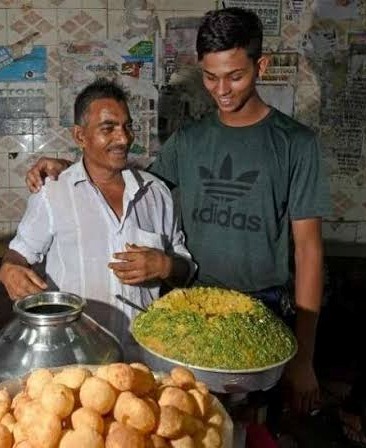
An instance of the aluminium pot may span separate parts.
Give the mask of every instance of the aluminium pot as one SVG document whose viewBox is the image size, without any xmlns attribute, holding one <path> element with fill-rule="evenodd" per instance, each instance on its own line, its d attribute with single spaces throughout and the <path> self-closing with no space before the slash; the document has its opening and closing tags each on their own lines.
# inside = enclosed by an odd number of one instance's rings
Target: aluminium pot
<svg viewBox="0 0 366 448">
<path fill-rule="evenodd" d="M 84 299 L 74 294 L 63 292 L 46 292 L 28 296 L 14 303 L 13 308 L 16 317 L 0 331 L 0 381 L 6 380 L 21 376 L 36 368 L 61 366 L 71 364 L 104 364 L 123 360 L 123 352 L 117 338 L 83 312 L 86 303 Z"/>
</svg>

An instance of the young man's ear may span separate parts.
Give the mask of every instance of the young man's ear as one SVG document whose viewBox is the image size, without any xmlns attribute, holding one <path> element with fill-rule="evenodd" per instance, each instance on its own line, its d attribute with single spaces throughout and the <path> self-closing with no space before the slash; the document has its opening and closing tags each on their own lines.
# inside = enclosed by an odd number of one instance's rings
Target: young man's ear
<svg viewBox="0 0 366 448">
<path fill-rule="evenodd" d="M 84 147 L 84 130 L 82 126 L 78 125 L 74 125 L 73 129 L 72 130 L 72 134 L 75 142 L 80 149 L 83 149 Z"/>
<path fill-rule="evenodd" d="M 270 56 L 266 55 L 262 55 L 257 61 L 258 73 L 258 78 L 261 79 L 267 68 L 269 64 L 270 60 Z"/>
</svg>

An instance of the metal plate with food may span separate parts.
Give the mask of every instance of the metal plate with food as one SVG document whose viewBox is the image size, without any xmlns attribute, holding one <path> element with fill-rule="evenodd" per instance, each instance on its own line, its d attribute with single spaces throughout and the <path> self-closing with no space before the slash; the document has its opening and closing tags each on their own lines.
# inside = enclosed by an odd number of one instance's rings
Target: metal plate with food
<svg viewBox="0 0 366 448">
<path fill-rule="evenodd" d="M 168 375 L 155 374 L 145 365 L 138 363 L 131 364 L 116 363 L 105 365 L 76 365 L 46 369 L 38 369 L 22 377 L 0 383 L 0 447 L 5 448 L 20 447 L 27 448 L 71 448 L 87 446 L 89 448 L 116 448 L 122 446 L 126 448 L 144 448 L 186 446 L 205 448 L 231 448 L 233 444 L 233 424 L 221 403 L 209 393 L 205 385 L 197 381 L 191 372 L 183 368 L 177 368 Z"/>
<path fill-rule="evenodd" d="M 194 371 L 196 376 L 207 383 L 212 391 L 228 393 L 267 389 L 275 384 L 281 376 L 284 365 L 295 355 L 297 348 L 296 340 L 290 329 L 260 301 L 235 291 L 213 288 L 196 287 L 187 289 L 175 289 L 152 304 L 146 313 L 140 313 L 133 322 L 132 331 L 135 338 L 142 347 L 144 360 L 155 369 L 164 370 L 171 368 L 175 364 L 185 365 Z"/>
</svg>

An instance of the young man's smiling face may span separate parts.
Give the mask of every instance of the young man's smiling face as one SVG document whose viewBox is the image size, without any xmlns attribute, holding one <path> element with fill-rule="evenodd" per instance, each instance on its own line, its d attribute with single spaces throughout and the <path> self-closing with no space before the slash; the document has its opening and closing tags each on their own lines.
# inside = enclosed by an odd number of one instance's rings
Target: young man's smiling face
<svg viewBox="0 0 366 448">
<path fill-rule="evenodd" d="M 111 98 L 96 99 L 90 104 L 85 114 L 82 125 L 76 125 L 74 128 L 74 136 L 77 143 L 82 147 L 85 165 L 94 169 L 117 172 L 125 168 L 127 163 L 127 157 L 129 148 L 133 140 L 132 124 L 128 108 L 125 102 L 119 102 Z"/>
<path fill-rule="evenodd" d="M 203 74 L 203 83 L 208 91 L 217 103 L 222 118 L 229 115 L 238 114 L 248 105 L 248 101 L 255 95 L 255 85 L 257 77 L 262 75 L 267 65 L 266 59 L 262 57 L 255 61 L 251 58 L 247 56 L 246 50 L 242 48 L 235 48 L 228 50 L 208 53 L 204 55 L 201 61 L 201 66 Z"/>
</svg>

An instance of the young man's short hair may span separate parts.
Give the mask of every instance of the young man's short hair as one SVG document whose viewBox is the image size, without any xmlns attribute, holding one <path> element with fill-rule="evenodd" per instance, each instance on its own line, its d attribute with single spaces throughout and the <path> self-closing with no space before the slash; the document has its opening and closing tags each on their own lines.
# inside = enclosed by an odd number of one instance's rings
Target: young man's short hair
<svg viewBox="0 0 366 448">
<path fill-rule="evenodd" d="M 205 55 L 209 53 L 229 50 L 235 48 L 242 48 L 246 50 L 248 56 L 256 61 L 261 57 L 262 53 L 263 29 L 262 22 L 254 12 L 240 8 L 234 7 L 225 9 L 209 11 L 205 14 L 200 24 L 197 36 L 196 47 L 199 62 Z"/>
</svg>

